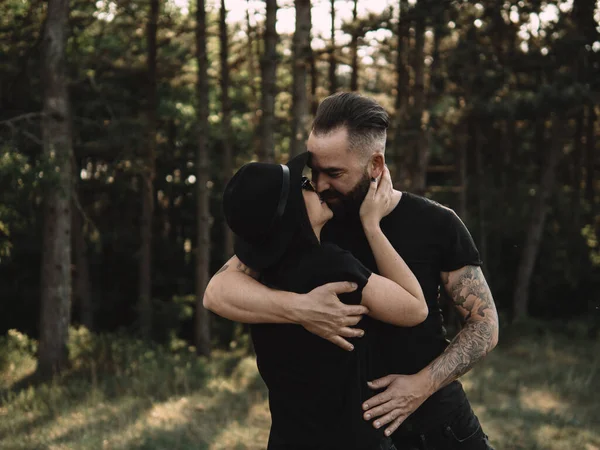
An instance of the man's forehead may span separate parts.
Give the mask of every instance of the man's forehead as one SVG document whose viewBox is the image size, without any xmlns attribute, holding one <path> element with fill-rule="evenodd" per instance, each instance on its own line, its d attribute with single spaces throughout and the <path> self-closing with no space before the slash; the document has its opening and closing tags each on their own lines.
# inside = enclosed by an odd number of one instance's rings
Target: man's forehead
<svg viewBox="0 0 600 450">
<path fill-rule="evenodd" d="M 310 156 L 308 160 L 307 165 L 310 169 L 321 171 L 328 170 L 328 171 L 335 170 L 342 170 L 345 166 L 341 162 L 333 160 L 334 158 L 316 154 L 310 151 Z"/>
</svg>

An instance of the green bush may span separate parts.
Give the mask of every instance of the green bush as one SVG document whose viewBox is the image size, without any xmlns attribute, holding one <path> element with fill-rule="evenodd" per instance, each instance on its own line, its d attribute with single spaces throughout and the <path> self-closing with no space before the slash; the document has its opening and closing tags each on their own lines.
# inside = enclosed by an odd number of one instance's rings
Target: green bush
<svg viewBox="0 0 600 450">
<path fill-rule="evenodd" d="M 104 390 L 110 395 L 126 392 L 158 398 L 165 398 L 176 393 L 185 393 L 202 386 L 207 378 L 206 361 L 195 354 L 195 349 L 182 341 L 172 338 L 167 345 L 145 342 L 120 333 L 93 334 L 84 327 L 70 328 L 68 345 L 72 371 L 89 373 L 93 383 L 100 375 L 105 383 Z"/>
<path fill-rule="evenodd" d="M 37 341 L 14 329 L 10 329 L 5 336 L 0 336 L 0 371 L 4 371 L 7 366 L 12 363 L 16 366 L 25 359 L 28 358 L 34 358 L 37 351 Z"/>
</svg>

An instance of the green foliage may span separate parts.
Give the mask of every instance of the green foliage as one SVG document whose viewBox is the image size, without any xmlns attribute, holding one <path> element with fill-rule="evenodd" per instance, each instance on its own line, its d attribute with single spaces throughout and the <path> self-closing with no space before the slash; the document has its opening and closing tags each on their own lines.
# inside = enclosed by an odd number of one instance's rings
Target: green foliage
<svg viewBox="0 0 600 450">
<path fill-rule="evenodd" d="M 581 233 L 585 240 L 587 245 L 590 250 L 590 260 L 595 267 L 600 266 L 600 247 L 598 241 L 598 237 L 595 229 L 590 223 L 582 229 Z"/>
<path fill-rule="evenodd" d="M 9 329 L 6 335 L 0 337 L 0 372 L 5 371 L 8 365 L 19 366 L 26 359 L 35 357 L 37 350 L 37 341 L 14 329 Z"/>
<path fill-rule="evenodd" d="M 479 245 L 487 244 L 486 271 L 501 310 L 509 310 L 520 256 L 551 131 L 548 119 L 557 112 L 566 116 L 565 152 L 557 180 L 559 195 L 553 197 L 532 286 L 532 315 L 576 315 L 585 311 L 593 289 L 600 285 L 598 246 L 598 194 L 585 179 L 595 162 L 586 160 L 587 128 L 579 131 L 573 118 L 584 109 L 598 113 L 599 70 L 598 34 L 593 2 L 567 4 L 552 2 L 459 2 L 439 4 L 411 1 L 407 21 L 423 14 L 426 22 L 425 69 L 426 116 L 431 165 L 455 165 L 461 146 L 467 145 L 467 223 Z M 85 215 L 84 232 L 88 250 L 95 328 L 100 331 L 131 329 L 137 318 L 137 271 L 139 244 L 141 150 L 146 144 L 146 26 L 149 5 L 132 0 L 93 2 L 76 0 L 71 3 L 67 55 L 73 130 L 77 198 Z M 42 30 L 47 6 L 45 1 L 6 0 L 0 3 L 0 289 L 7 301 L 0 304 L 0 331 L 16 328 L 36 337 L 38 324 L 31 312 L 38 310 L 42 230 L 41 196 L 54 181 L 52 159 L 42 157 L 40 131 L 44 74 L 40 71 Z M 153 338 L 164 344 L 174 336 L 193 340 L 194 248 L 196 244 L 196 82 L 194 1 L 186 13 L 171 2 L 162 2 L 158 25 L 156 163 L 152 283 L 155 312 Z M 245 22 L 229 23 L 232 131 L 230 138 L 234 153 L 234 169 L 254 158 L 259 141 L 261 30 L 264 11 L 250 12 L 251 30 Z M 343 23 L 340 32 L 359 34 L 359 89 L 395 113 L 398 2 L 390 2 L 381 13 L 360 13 L 356 22 Z M 209 108 L 210 192 L 212 221 L 210 270 L 214 273 L 229 256 L 223 252 L 223 222 L 220 193 L 229 174 L 224 173 L 219 76 L 218 6 L 208 10 Z M 279 38 L 275 132 L 277 160 L 285 161 L 289 147 L 291 127 L 291 34 Z M 313 30 L 317 102 L 327 95 L 328 38 Z M 219 346 L 242 345 L 246 330 L 215 317 L 212 330 Z M 346 90 L 350 79 L 350 48 L 338 38 L 338 82 Z M 418 135 L 419 117 L 401 125 L 402 145 L 409 149 Z M 432 197 L 458 210 L 459 200 L 455 192 L 429 193 Z M 558 4 L 557 16 L 534 29 L 531 19 Z M 483 139 L 480 145 L 484 181 L 478 179 L 474 137 L 478 131 Z M 430 173 L 429 185 L 456 185 L 456 172 L 443 179 Z M 407 71 L 414 77 L 414 50 L 408 50 Z M 417 90 L 412 77 L 408 85 L 409 106 Z M 572 303 L 563 301 L 570 292 L 578 292 Z M 75 304 L 73 322 L 79 322 L 79 305 Z M 574 220 L 574 204 L 580 204 L 579 218 Z M 590 135 L 598 135 L 597 118 Z M 413 21 L 410 48 L 415 48 Z M 388 155 L 391 165 L 396 155 Z"/>
<path fill-rule="evenodd" d="M 5 147 L 0 153 L 0 189 L 2 196 L 0 203 L 0 264 L 4 263 L 10 258 L 12 246 L 11 233 L 26 229 L 30 224 L 32 210 L 30 203 L 38 201 L 40 178 L 39 171 L 30 164 L 26 155 Z"/>
<path fill-rule="evenodd" d="M 110 381 L 105 387 L 105 395 L 113 395 L 125 391 L 137 395 L 153 398 L 166 398 L 171 392 L 182 392 L 193 387 L 201 386 L 206 378 L 205 361 L 197 357 L 194 348 L 175 338 L 165 345 L 149 343 L 120 334 L 95 334 L 83 327 L 70 328 L 68 346 L 70 359 L 73 372 L 89 373 L 91 377 L 108 376 Z"/>
</svg>

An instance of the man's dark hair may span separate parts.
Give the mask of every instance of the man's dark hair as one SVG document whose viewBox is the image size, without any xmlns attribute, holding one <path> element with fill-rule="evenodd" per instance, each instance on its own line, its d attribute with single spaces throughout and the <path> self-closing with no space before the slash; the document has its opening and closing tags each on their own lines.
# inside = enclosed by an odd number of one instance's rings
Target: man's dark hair
<svg viewBox="0 0 600 450">
<path fill-rule="evenodd" d="M 330 96 L 323 100 L 317 110 L 311 131 L 316 135 L 329 133 L 344 127 L 347 129 L 350 151 L 358 150 L 362 155 L 371 156 L 375 151 L 384 152 L 385 148 L 386 130 L 389 125 L 389 115 L 382 106 L 372 99 L 356 93 L 341 92 Z"/>
</svg>

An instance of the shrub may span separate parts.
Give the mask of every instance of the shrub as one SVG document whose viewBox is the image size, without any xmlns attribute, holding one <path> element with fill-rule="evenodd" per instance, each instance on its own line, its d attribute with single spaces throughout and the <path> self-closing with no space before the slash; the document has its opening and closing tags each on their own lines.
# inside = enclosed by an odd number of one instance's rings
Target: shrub
<svg viewBox="0 0 600 450">
<path fill-rule="evenodd" d="M 18 365 L 20 363 L 25 359 L 35 357 L 37 350 L 37 341 L 14 329 L 10 329 L 5 336 L 0 336 L 0 371 L 3 371 L 10 364 Z"/>
</svg>

